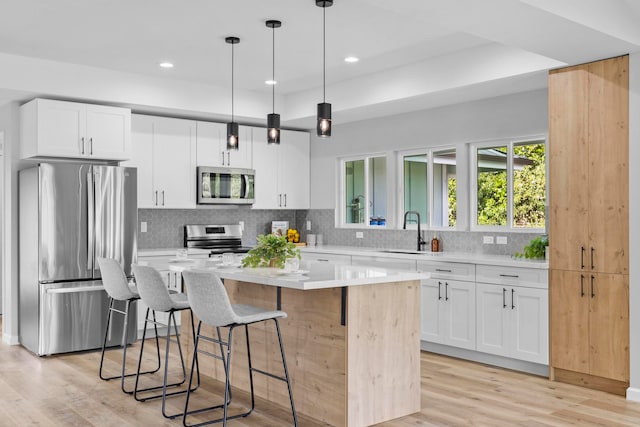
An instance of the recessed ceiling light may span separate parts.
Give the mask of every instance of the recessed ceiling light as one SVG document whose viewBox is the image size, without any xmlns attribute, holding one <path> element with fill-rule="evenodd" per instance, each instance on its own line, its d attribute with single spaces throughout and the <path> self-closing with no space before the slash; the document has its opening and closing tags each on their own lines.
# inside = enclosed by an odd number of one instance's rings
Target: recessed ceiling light
<svg viewBox="0 0 640 427">
<path fill-rule="evenodd" d="M 277 83 L 277 81 L 273 80 L 267 80 L 266 79 L 265 84 L 270 85 L 276 85 Z"/>
<path fill-rule="evenodd" d="M 359 58 L 353 56 L 349 56 L 345 58 L 344 61 L 348 63 L 355 63 L 359 61 Z"/>
<path fill-rule="evenodd" d="M 161 62 L 159 65 L 160 67 L 165 68 L 173 68 L 174 66 L 174 64 L 170 62 Z"/>
</svg>

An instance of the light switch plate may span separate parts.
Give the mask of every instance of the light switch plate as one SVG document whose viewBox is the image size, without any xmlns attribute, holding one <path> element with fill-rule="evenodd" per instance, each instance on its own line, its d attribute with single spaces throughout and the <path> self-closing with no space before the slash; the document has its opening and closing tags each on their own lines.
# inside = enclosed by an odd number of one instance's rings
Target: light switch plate
<svg viewBox="0 0 640 427">
<path fill-rule="evenodd" d="M 244 221 L 239 221 L 239 224 L 241 231 L 244 231 L 244 227 L 245 225 Z"/>
<path fill-rule="evenodd" d="M 483 244 L 494 244 L 494 237 L 492 236 L 483 236 Z"/>
<path fill-rule="evenodd" d="M 357 231 L 356 234 L 356 238 L 361 239 L 363 238 L 363 232 L 361 231 Z"/>
<path fill-rule="evenodd" d="M 507 244 L 507 236 L 497 236 L 496 239 L 496 243 L 499 244 Z"/>
<path fill-rule="evenodd" d="M 140 224 L 140 232 L 142 233 L 146 233 L 147 231 L 147 222 L 143 221 Z"/>
<path fill-rule="evenodd" d="M 306 222 L 306 230 L 309 231 L 311 230 L 311 222 L 312 221 L 308 220 Z"/>
</svg>

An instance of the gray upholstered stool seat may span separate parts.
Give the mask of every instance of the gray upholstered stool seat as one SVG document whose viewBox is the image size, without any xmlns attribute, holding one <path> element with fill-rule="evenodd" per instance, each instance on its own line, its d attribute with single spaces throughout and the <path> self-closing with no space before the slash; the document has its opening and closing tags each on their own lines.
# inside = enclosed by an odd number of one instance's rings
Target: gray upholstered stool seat
<svg viewBox="0 0 640 427">
<path fill-rule="evenodd" d="M 141 402 L 157 398 L 162 398 L 162 415 L 167 418 L 174 418 L 182 415 L 182 413 L 167 415 L 166 410 L 166 401 L 167 397 L 183 394 L 188 390 L 166 391 L 171 387 L 178 387 L 185 383 L 187 374 L 177 326 L 175 318 L 175 312 L 191 309 L 188 298 L 185 294 L 170 294 L 159 272 L 150 266 L 133 265 L 133 270 L 136 280 L 138 291 L 143 302 L 148 306 L 145 318 L 145 322 L 138 367 L 139 372 L 143 357 L 147 326 L 148 323 L 159 324 L 156 319 L 156 312 L 163 312 L 168 313 L 168 324 L 163 326 L 167 326 L 164 372 L 162 385 L 145 388 L 139 388 L 139 375 L 137 375 L 134 390 L 134 398 Z M 180 358 L 182 371 L 182 380 L 171 384 L 167 383 L 172 325 L 175 333 L 175 337 Z M 199 385 L 199 367 L 195 359 L 195 367 L 198 379 L 194 391 Z M 150 391 L 162 389 L 162 394 L 148 395 L 144 394 Z M 195 334 L 193 314 L 191 312 L 191 323 L 192 333 Z M 192 385 L 190 381 L 189 388 Z"/>
<path fill-rule="evenodd" d="M 273 310 L 242 304 L 231 304 L 225 288 L 220 278 L 214 273 L 185 271 L 183 275 L 186 290 L 192 310 L 200 320 L 196 331 L 194 343 L 193 363 L 197 362 L 198 353 L 205 354 L 222 361 L 225 372 L 225 390 L 223 403 L 218 405 L 189 411 L 189 402 L 193 377 L 193 367 L 191 372 L 183 419 L 183 425 L 188 427 L 187 420 L 188 415 L 219 409 L 223 410 L 222 418 L 201 422 L 198 426 L 220 422 L 225 426 L 228 420 L 248 416 L 253 410 L 255 406 L 255 400 L 253 380 L 253 373 L 256 372 L 287 383 L 294 424 L 297 427 L 297 418 L 278 319 L 287 317 L 286 313 L 279 310 Z M 251 406 L 249 411 L 228 417 L 228 408 L 231 402 L 230 373 L 230 368 L 232 340 L 234 328 L 244 326 L 246 339 L 249 379 L 251 395 Z M 251 357 L 249 331 L 248 324 L 273 320 L 276 328 L 284 372 L 284 377 L 273 374 L 253 367 Z M 208 351 L 198 350 L 201 339 L 219 345 L 221 355 L 218 356 Z M 203 323 L 207 325 L 216 327 L 217 337 L 211 337 L 201 334 L 201 327 Z M 222 340 L 220 327 L 229 327 L 227 342 Z"/>
<path fill-rule="evenodd" d="M 113 259 L 98 257 L 97 259 L 101 273 L 103 285 L 109 297 L 109 305 L 101 356 L 99 372 L 100 379 L 109 380 L 120 378 L 122 391 L 130 395 L 134 391 L 125 389 L 125 378 L 134 376 L 136 373 L 126 374 L 126 365 L 127 345 L 131 337 L 128 336 L 129 330 L 128 326 L 131 304 L 140 298 L 137 289 L 129 284 L 122 267 L 119 262 Z M 113 313 L 124 315 L 124 321 L 121 346 L 123 353 L 121 371 L 120 375 L 106 377 L 103 372 L 105 352 Z M 157 367 L 149 371 L 143 372 L 140 374 L 150 374 L 158 371 L 160 367 L 160 358 L 159 343 L 156 338 L 157 358 Z M 117 301 L 125 302 L 124 311 L 116 307 Z"/>
</svg>

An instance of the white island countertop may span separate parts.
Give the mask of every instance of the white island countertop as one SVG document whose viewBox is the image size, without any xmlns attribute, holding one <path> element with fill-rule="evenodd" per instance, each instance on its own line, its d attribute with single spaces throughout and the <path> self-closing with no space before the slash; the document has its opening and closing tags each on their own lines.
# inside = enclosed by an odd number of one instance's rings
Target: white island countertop
<svg viewBox="0 0 640 427">
<path fill-rule="evenodd" d="M 161 270 L 183 271 L 187 270 L 213 272 L 217 274 L 219 278 L 301 290 L 307 290 L 398 282 L 428 279 L 430 275 L 426 273 L 396 270 L 369 266 L 355 266 L 343 264 L 334 264 L 310 262 L 300 262 L 301 273 L 292 274 L 282 270 L 271 268 L 241 268 L 237 266 L 225 267 L 213 260 L 187 259 L 177 260 L 140 262 Z"/>
</svg>

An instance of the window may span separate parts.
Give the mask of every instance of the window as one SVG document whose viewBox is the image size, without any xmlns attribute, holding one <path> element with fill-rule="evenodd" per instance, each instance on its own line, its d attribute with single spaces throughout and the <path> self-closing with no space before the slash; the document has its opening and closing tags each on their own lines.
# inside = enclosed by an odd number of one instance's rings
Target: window
<svg viewBox="0 0 640 427">
<path fill-rule="evenodd" d="M 341 164 L 343 187 L 341 208 L 341 224 L 346 225 L 358 225 L 385 226 L 387 219 L 387 164 L 385 156 L 373 156 L 362 158 L 343 160 Z"/>
<path fill-rule="evenodd" d="M 473 145 L 475 173 L 473 197 L 472 204 L 475 208 L 475 225 L 517 229 L 540 229 L 545 227 L 546 183 L 546 148 L 544 140 L 532 140 L 534 141 L 513 142 L 491 145 Z"/>
<path fill-rule="evenodd" d="M 433 227 L 455 227 L 457 211 L 456 205 L 456 149 L 447 149 L 436 151 L 426 150 L 419 152 L 409 152 L 401 154 L 402 164 L 401 168 L 403 188 L 402 197 L 403 214 L 408 211 L 417 211 L 420 215 L 421 223 Z"/>
</svg>

